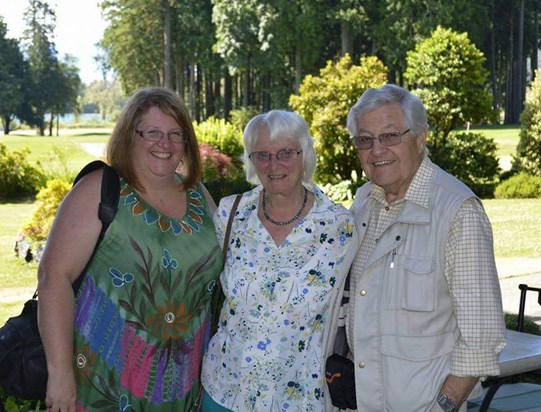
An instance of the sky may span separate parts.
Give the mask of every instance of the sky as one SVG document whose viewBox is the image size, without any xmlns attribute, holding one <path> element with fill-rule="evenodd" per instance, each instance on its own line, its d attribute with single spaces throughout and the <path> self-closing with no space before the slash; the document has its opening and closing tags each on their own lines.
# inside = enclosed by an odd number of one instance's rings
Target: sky
<svg viewBox="0 0 541 412">
<path fill-rule="evenodd" d="M 55 42 L 59 58 L 62 59 L 66 53 L 78 58 L 79 75 L 83 83 L 88 84 L 95 80 L 103 78 L 92 58 L 99 52 L 94 45 L 101 40 L 106 25 L 101 16 L 101 11 L 98 5 L 98 0 L 47 0 L 56 13 L 56 25 L 54 42 Z M 3 17 L 8 29 L 7 37 L 19 39 L 25 29 L 24 12 L 29 4 L 29 0 L 0 0 L 0 13 Z"/>
</svg>

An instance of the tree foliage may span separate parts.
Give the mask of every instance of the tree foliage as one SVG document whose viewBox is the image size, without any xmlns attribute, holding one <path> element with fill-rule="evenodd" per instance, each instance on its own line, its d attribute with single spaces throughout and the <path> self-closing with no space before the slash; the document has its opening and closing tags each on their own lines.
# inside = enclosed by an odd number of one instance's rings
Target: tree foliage
<svg viewBox="0 0 541 412">
<path fill-rule="evenodd" d="M 431 37 L 419 42 L 414 49 L 407 54 L 407 68 L 404 76 L 411 86 L 412 92 L 418 95 L 425 105 L 430 126 L 432 130 L 430 143 L 433 150 L 437 150 L 445 141 L 450 131 L 469 122 L 476 123 L 493 119 L 491 94 L 488 88 L 487 79 L 488 73 L 484 66 L 485 60 L 484 56 L 469 39 L 467 33 L 457 33 L 451 30 L 438 27 L 433 33 Z"/>
<path fill-rule="evenodd" d="M 351 172 L 356 171 L 360 177 L 360 170 L 356 151 L 350 141 L 350 135 L 346 128 L 346 118 L 351 107 L 366 89 L 383 85 L 386 81 L 387 69 L 380 60 L 375 57 L 362 57 L 358 65 L 354 65 L 350 57 L 347 55 L 335 64 L 329 61 L 326 67 L 320 71 L 320 76 L 306 76 L 300 88 L 299 95 L 293 95 L 290 99 L 290 104 L 311 126 L 311 130 L 316 141 L 316 149 L 318 156 L 318 166 L 316 170 L 316 180 L 322 184 L 333 183 L 357 178 Z"/>
<path fill-rule="evenodd" d="M 493 197 L 493 193 L 495 184 L 501 171 L 498 160 L 497 153 L 497 147 L 493 139 L 488 138 L 482 134 L 469 132 L 452 132 L 438 150 L 430 153 L 431 159 L 449 173 L 453 175 L 467 185 L 479 196 L 484 198 Z"/>
<path fill-rule="evenodd" d="M 525 107 L 520 118 L 521 125 L 519 142 L 516 151 L 516 155 L 513 159 L 512 169 L 516 172 L 525 172 L 532 175 L 541 176 L 541 80 L 538 73 L 527 94 L 526 98 Z"/>
<path fill-rule="evenodd" d="M 7 38 L 7 28 L 0 15 L 0 114 L 5 134 L 8 134 L 10 130 L 10 122 L 19 111 L 23 101 L 23 84 L 25 66 L 23 56 L 20 50 L 17 40 Z"/>
</svg>

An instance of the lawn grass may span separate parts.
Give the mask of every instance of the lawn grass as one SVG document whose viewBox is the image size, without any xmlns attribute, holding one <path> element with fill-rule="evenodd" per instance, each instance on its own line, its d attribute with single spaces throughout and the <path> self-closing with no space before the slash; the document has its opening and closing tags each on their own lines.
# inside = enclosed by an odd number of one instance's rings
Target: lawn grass
<svg viewBox="0 0 541 412">
<path fill-rule="evenodd" d="M 82 143 L 106 143 L 110 135 L 110 129 L 81 129 L 61 130 L 60 136 L 36 136 L 34 132 L 25 130 L 13 132 L 9 135 L 0 135 L 0 143 L 5 144 L 9 151 L 16 151 L 28 148 L 30 151 L 28 158 L 30 162 L 35 163 L 39 162 L 48 164 L 53 148 L 58 148 L 66 155 L 67 165 L 69 169 L 74 171 L 79 170 L 87 163 L 95 158 L 83 150 L 81 146 Z"/>
<path fill-rule="evenodd" d="M 518 125 L 505 125 L 503 126 L 496 126 L 474 127 L 470 128 L 470 131 L 483 134 L 487 137 L 494 139 L 498 147 L 497 155 L 498 157 L 515 155 L 519 138 L 520 129 Z"/>
</svg>

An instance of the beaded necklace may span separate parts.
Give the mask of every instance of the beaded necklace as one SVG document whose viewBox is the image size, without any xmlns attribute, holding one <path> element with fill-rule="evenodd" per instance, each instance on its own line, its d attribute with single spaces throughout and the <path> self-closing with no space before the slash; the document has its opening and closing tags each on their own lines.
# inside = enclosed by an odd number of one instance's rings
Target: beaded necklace
<svg viewBox="0 0 541 412">
<path fill-rule="evenodd" d="M 272 219 L 268 214 L 266 210 L 266 191 L 264 188 L 263 191 L 262 204 L 263 214 L 266 220 L 274 225 L 283 226 L 287 225 L 293 222 L 299 218 L 303 211 L 306 205 L 308 196 L 308 192 L 306 188 L 304 188 L 304 195 L 303 202 L 300 209 L 298 211 L 293 217 L 286 221 L 277 221 Z"/>
</svg>

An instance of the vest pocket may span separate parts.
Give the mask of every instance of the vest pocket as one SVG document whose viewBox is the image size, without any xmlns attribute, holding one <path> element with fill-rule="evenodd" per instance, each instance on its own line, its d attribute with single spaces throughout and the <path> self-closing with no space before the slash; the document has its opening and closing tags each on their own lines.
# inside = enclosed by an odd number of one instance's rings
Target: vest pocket
<svg viewBox="0 0 541 412">
<path fill-rule="evenodd" d="M 402 308 L 411 311 L 432 311 L 434 308 L 435 292 L 435 277 L 433 273 L 434 263 L 433 258 L 410 257 L 406 257 L 404 263 L 404 291 L 402 303 Z"/>
</svg>

